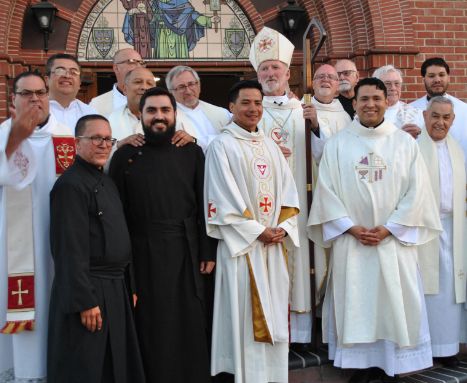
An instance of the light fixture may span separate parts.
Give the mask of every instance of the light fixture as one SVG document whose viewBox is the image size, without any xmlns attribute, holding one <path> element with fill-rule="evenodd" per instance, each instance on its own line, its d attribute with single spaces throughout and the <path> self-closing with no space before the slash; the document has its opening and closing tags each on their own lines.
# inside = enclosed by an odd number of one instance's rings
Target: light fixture
<svg viewBox="0 0 467 383">
<path fill-rule="evenodd" d="M 47 1 L 43 0 L 39 3 L 35 4 L 30 7 L 39 25 L 40 30 L 44 33 L 44 51 L 47 52 L 48 50 L 48 44 L 49 34 L 53 32 L 53 27 L 55 15 L 58 10 L 55 6 Z"/>
<path fill-rule="evenodd" d="M 297 5 L 295 0 L 287 0 L 288 5 L 279 11 L 279 14 L 282 20 L 283 28 L 286 35 L 291 38 L 295 32 L 299 29 L 301 22 L 305 15 L 305 11 L 301 6 Z"/>
</svg>

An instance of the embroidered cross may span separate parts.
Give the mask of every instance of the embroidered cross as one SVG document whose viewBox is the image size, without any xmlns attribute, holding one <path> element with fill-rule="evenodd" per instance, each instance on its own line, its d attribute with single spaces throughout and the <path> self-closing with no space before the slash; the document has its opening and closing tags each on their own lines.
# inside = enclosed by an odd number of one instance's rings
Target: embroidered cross
<svg viewBox="0 0 467 383">
<path fill-rule="evenodd" d="M 387 170 L 387 166 L 384 163 L 382 158 L 378 156 L 373 153 L 369 153 L 368 156 L 362 157 L 358 164 L 355 168 L 357 170 L 361 180 L 365 180 L 371 183 L 382 180 L 383 176 L 383 170 Z"/>
<path fill-rule="evenodd" d="M 214 203 L 210 202 L 208 204 L 208 218 L 212 218 L 216 215 L 217 211 L 216 207 L 215 207 Z"/>
<path fill-rule="evenodd" d="M 267 165 L 263 164 L 258 164 L 257 166 L 261 174 L 264 175 L 265 171 L 266 171 Z"/>
<path fill-rule="evenodd" d="M 29 294 L 29 290 L 22 290 L 22 279 L 18 279 L 17 281 L 18 285 L 18 290 L 16 291 L 12 291 L 11 294 L 14 295 L 18 295 L 18 306 L 24 305 L 23 304 L 22 295 L 25 294 Z"/>
<path fill-rule="evenodd" d="M 74 151 L 74 147 L 65 143 L 64 143 L 57 146 L 57 155 L 59 163 L 66 169 L 73 163 L 74 155 L 73 156 Z"/>
<path fill-rule="evenodd" d="M 260 41 L 258 45 L 258 50 L 261 52 L 265 52 L 269 50 L 272 46 L 274 42 L 272 38 L 268 37 L 266 37 L 261 40 Z"/>
<path fill-rule="evenodd" d="M 264 197 L 263 200 L 265 202 L 260 202 L 260 208 L 263 208 L 263 212 L 266 213 L 267 213 L 270 211 L 267 209 L 272 207 L 272 203 L 269 201 L 268 203 L 268 197 Z"/>
</svg>

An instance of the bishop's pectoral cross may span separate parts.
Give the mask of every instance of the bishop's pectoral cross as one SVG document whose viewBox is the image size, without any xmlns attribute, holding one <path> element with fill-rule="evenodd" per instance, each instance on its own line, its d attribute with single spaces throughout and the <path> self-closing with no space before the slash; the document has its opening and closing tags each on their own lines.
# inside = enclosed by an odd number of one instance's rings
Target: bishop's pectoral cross
<svg viewBox="0 0 467 383">
<path fill-rule="evenodd" d="M 16 291 L 12 291 L 11 294 L 14 295 L 18 295 L 18 306 L 22 306 L 23 304 L 22 295 L 25 294 L 25 295 L 29 294 L 29 290 L 22 290 L 22 279 L 18 279 L 17 281 L 18 285 L 18 290 Z"/>
<path fill-rule="evenodd" d="M 221 9 L 221 3 L 225 5 L 225 0 L 205 0 L 202 2 L 206 5 L 209 4 L 210 11 L 213 12 L 213 16 L 211 20 L 214 25 L 214 29 L 216 33 L 218 32 L 220 24 L 221 17 L 217 14 L 219 13 Z"/>
</svg>

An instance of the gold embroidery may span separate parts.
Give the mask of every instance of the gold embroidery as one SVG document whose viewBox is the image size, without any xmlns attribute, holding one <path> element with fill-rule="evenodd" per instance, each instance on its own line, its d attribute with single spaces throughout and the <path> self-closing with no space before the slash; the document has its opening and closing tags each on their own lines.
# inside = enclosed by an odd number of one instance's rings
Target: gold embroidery
<svg viewBox="0 0 467 383">
<path fill-rule="evenodd" d="M 281 211 L 279 216 L 278 223 L 279 224 L 294 216 L 299 214 L 299 209 L 294 207 L 283 207 L 285 206 L 281 207 Z"/>
<path fill-rule="evenodd" d="M 254 336 L 254 340 L 258 342 L 268 343 L 273 344 L 271 335 L 267 325 L 263 309 L 261 305 L 259 294 L 253 272 L 251 264 L 249 254 L 246 255 L 250 279 L 251 300 L 252 310 L 252 316 Z"/>
<path fill-rule="evenodd" d="M 253 215 L 251 213 L 248 209 L 245 209 L 244 213 L 243 211 L 243 216 L 249 219 L 254 219 Z"/>
</svg>

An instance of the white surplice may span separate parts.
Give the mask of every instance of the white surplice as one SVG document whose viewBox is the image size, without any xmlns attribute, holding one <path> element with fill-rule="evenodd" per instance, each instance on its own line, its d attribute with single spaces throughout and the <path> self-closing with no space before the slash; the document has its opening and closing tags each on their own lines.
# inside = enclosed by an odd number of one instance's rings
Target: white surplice
<svg viewBox="0 0 467 383">
<path fill-rule="evenodd" d="M 60 123 L 70 127 L 73 133 L 76 125 L 76 122 L 83 116 L 91 114 L 97 114 L 96 110 L 90 106 L 77 99 L 75 99 L 70 103 L 68 107 L 64 107 L 59 103 L 55 100 L 49 100 L 50 109 L 50 113 L 53 114 L 57 121 Z"/>
<path fill-rule="evenodd" d="M 366 128 L 355 119 L 350 126 L 328 139 L 320 164 L 319 177 L 308 224 L 310 237 L 316 242 L 331 248 L 331 257 L 325 301 L 323 307 L 323 340 L 330 343 L 329 355 L 336 366 L 362 368 L 374 366 L 384 369 L 388 375 L 411 371 L 431 365 L 431 352 L 425 308 L 423 302 L 423 290 L 418 268 L 416 247 L 410 245 L 427 243 L 441 232 L 441 225 L 425 165 L 415 140 L 389 122 L 384 122 L 376 128 Z M 385 239 L 377 246 L 365 246 L 344 231 L 354 225 L 360 225 L 369 228 L 384 224 L 393 234 Z M 339 229 L 336 222 L 348 222 Z M 399 363 L 401 356 L 405 363 Z"/>
<path fill-rule="evenodd" d="M 118 139 L 116 140 L 121 140 L 127 137 L 138 133 L 143 134 L 142 126 L 139 118 L 133 114 L 125 103 L 124 105 L 119 107 L 110 114 L 108 118 L 111 127 L 112 133 L 112 137 Z"/>
<path fill-rule="evenodd" d="M 112 112 L 117 109 L 127 104 L 127 99 L 125 95 L 117 89 L 117 83 L 115 83 L 110 91 L 98 96 L 93 98 L 89 104 L 89 106 L 93 108 L 100 114 L 108 118 Z"/>
<path fill-rule="evenodd" d="M 14 155 L 7 159 L 5 151 L 10 131 L 11 120 L 5 121 L 0 127 L 0 268 L 0 323 L 0 327 L 4 326 L 6 317 L 7 297 L 6 221 L 5 212 L 4 186 L 11 186 L 21 189 L 28 185 L 32 185 L 32 208 L 35 272 L 35 331 L 25 331 L 11 335 L 0 334 L 0 359 L 12 358 L 12 365 L 0 361 L 0 367 L 5 369 L 14 367 L 16 378 L 28 379 L 41 378 L 46 376 L 48 309 L 53 267 L 49 241 L 49 194 L 56 180 L 55 159 L 54 150 L 52 142 L 52 135 L 72 135 L 71 129 L 57 122 L 53 115 L 50 115 L 48 123 L 40 129 L 36 129 L 32 135 L 21 143 L 15 153 L 21 152 L 30 163 L 26 174 L 22 173 L 12 159 Z"/>
<path fill-rule="evenodd" d="M 266 246 L 257 239 L 266 227 L 282 227 L 287 233 L 285 248 L 290 249 L 299 245 L 297 225 L 298 197 L 292 174 L 278 146 L 266 137 L 261 129 L 251 134 L 232 122 L 209 145 L 206 158 L 205 199 L 207 230 L 209 236 L 219 239 L 217 254 L 211 369 L 213 376 L 223 371 L 235 374 L 236 383 L 288 382 L 288 297 L 289 281 L 286 256 L 283 245 L 279 244 Z"/>
<path fill-rule="evenodd" d="M 465 323 L 466 317 L 462 306 L 466 300 L 467 230 L 466 218 L 463 209 L 466 197 L 465 184 L 466 180 L 463 150 L 449 134 L 445 140 L 434 142 L 424 130 L 419 140 L 420 148 L 430 172 L 430 179 L 439 208 L 443 228 L 443 232 L 440 237 L 423 246 L 420 246 L 418 250 L 426 296 L 426 302 L 430 331 L 433 356 L 442 357 L 454 355 L 459 352 L 459 344 L 461 340 L 461 330 Z"/>
<path fill-rule="evenodd" d="M 230 123 L 231 117 L 231 113 L 224 108 L 199 100 L 198 105 L 193 109 L 185 106 L 181 103 L 177 103 L 177 130 L 184 130 L 197 139 L 197 143 L 203 150 L 206 153 L 207 148 L 210 143 L 221 131 L 223 127 Z"/>
</svg>

